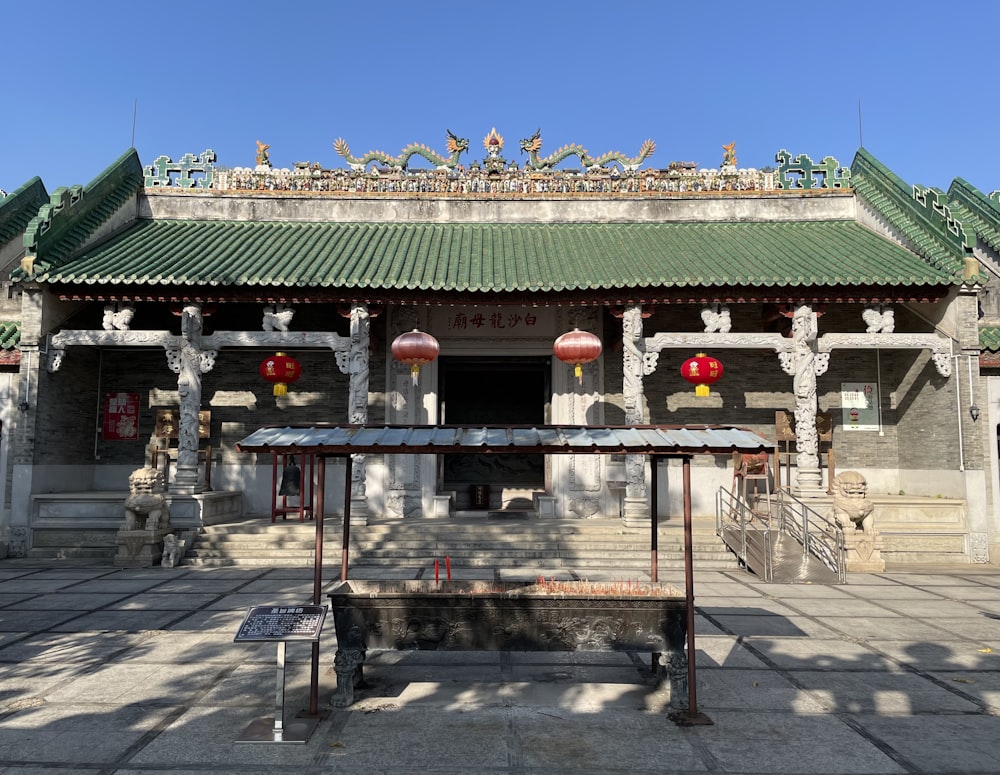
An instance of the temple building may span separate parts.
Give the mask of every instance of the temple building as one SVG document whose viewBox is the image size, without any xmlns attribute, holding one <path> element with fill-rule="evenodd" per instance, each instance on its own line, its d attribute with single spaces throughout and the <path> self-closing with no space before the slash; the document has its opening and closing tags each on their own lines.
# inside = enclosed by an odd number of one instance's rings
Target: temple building
<svg viewBox="0 0 1000 775">
<path fill-rule="evenodd" d="M 717 167 L 679 161 L 653 164 L 655 144 L 646 140 L 631 157 L 618 151 L 595 155 L 572 143 L 544 156 L 541 133 L 522 139 L 515 153 L 495 128 L 478 144 L 448 132 L 442 153 L 414 143 L 394 157 L 378 151 L 355 157 L 344 139 L 333 143 L 340 160 L 274 168 L 264 142 L 249 167 L 223 167 L 211 151 L 143 162 L 131 148 L 88 184 L 48 191 L 37 177 L 0 200 L 0 262 L 7 291 L 0 314 L 1 556 L 74 556 L 114 548 L 115 510 L 136 467 L 161 467 L 168 481 L 174 524 L 191 527 L 273 512 L 276 473 L 290 462 L 238 451 L 236 444 L 261 426 L 318 423 L 377 426 L 737 426 L 778 444 L 769 464 L 774 485 L 824 512 L 837 471 L 863 473 L 889 561 L 901 563 L 996 563 L 1000 557 L 1000 284 L 1000 201 L 957 178 L 947 192 L 902 181 L 862 147 L 849 165 L 781 150 L 761 168 L 738 166 L 735 143 L 722 146 Z M 641 455 L 356 455 L 350 483 L 331 471 L 326 509 L 333 515 L 349 499 L 352 522 L 439 519 L 518 509 L 532 519 L 617 519 L 630 528 L 678 515 L 678 468 L 651 469 Z M 691 470 L 694 514 L 715 515 L 720 489 L 734 486 L 734 462 L 729 455 L 703 455 Z"/>
</svg>

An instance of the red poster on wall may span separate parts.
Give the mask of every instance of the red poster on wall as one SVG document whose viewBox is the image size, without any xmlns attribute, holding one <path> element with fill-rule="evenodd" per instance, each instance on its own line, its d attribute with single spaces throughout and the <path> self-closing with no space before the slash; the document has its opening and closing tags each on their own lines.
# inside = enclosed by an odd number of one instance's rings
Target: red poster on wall
<svg viewBox="0 0 1000 775">
<path fill-rule="evenodd" d="M 103 420 L 103 440 L 137 440 L 139 432 L 138 424 L 140 401 L 140 393 L 105 393 Z"/>
</svg>

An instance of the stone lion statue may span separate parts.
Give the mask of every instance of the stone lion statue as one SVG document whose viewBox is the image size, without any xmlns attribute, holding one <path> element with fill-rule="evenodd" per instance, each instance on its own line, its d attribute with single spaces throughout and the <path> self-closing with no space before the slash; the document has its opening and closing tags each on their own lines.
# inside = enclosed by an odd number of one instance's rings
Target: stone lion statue
<svg viewBox="0 0 1000 775">
<path fill-rule="evenodd" d="M 845 471 L 835 477 L 832 484 L 834 500 L 829 515 L 837 525 L 843 528 L 853 527 L 869 534 L 875 533 L 874 524 L 874 504 L 867 500 L 867 482 L 864 476 L 856 471 Z"/>
<path fill-rule="evenodd" d="M 130 493 L 124 504 L 126 530 L 143 530 L 152 531 L 170 528 L 170 516 L 167 500 L 164 494 L 165 487 L 163 474 L 156 468 L 145 467 L 133 471 L 129 478 Z"/>
</svg>

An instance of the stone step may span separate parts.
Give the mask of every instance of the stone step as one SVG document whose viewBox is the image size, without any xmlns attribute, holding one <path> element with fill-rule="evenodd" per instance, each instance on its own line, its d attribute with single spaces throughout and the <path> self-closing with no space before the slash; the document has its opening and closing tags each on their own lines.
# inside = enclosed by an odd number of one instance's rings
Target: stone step
<svg viewBox="0 0 1000 775">
<path fill-rule="evenodd" d="M 627 528 L 618 520 L 536 520 L 435 519 L 431 520 L 375 520 L 366 525 L 352 526 L 349 547 L 352 567 L 429 567 L 435 559 L 449 558 L 453 567 L 478 568 L 515 568 L 538 565 L 548 568 L 603 569 L 647 571 L 649 559 L 649 529 Z M 316 526 L 314 521 L 281 520 L 271 523 L 267 518 L 258 517 L 205 527 L 183 560 L 189 565 L 215 565 L 308 566 L 313 564 Z M 715 533 L 714 520 L 702 517 L 693 521 L 693 558 L 698 568 L 731 569 L 738 567 L 736 559 Z M 658 524 L 658 557 L 664 564 L 683 566 L 684 533 L 680 519 Z M 325 559 L 338 558 L 342 539 L 342 524 L 330 518 L 324 525 Z"/>
</svg>

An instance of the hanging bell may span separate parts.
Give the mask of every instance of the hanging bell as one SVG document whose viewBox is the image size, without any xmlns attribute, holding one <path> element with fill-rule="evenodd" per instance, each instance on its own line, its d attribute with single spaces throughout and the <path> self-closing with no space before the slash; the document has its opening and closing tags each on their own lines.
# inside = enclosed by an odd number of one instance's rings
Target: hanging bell
<svg viewBox="0 0 1000 775">
<path fill-rule="evenodd" d="M 282 496 L 296 496 L 300 495 L 301 472 L 295 461 L 294 457 L 292 457 L 282 471 L 282 477 L 279 489 L 278 494 Z"/>
</svg>

